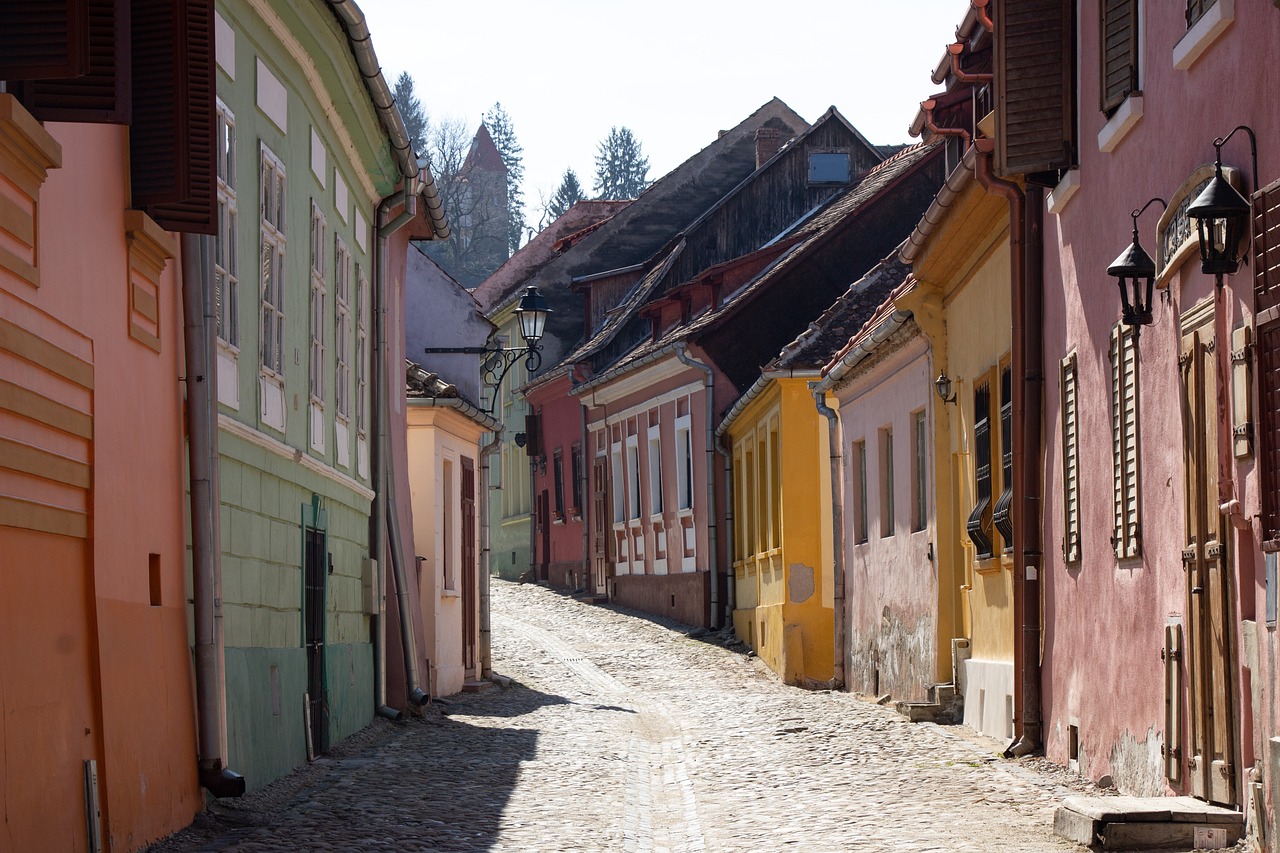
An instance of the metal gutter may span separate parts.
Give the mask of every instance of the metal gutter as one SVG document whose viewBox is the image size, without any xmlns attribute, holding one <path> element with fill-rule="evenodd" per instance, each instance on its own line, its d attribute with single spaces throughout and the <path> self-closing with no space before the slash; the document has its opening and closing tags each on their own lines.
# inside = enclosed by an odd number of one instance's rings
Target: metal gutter
<svg viewBox="0 0 1280 853">
<path fill-rule="evenodd" d="M 816 369 L 781 369 L 763 370 L 760 377 L 737 399 L 722 419 L 715 432 L 717 438 L 722 437 L 732 426 L 741 413 L 754 400 L 761 395 L 770 382 L 776 379 L 816 377 L 821 377 L 820 370 Z"/>
<path fill-rule="evenodd" d="M 571 285 L 575 285 L 588 283 L 606 278 L 637 271 L 644 269 L 647 265 L 647 261 L 628 266 L 579 276 L 574 276 L 570 278 Z"/>
<path fill-rule="evenodd" d="M 609 370 L 577 386 L 572 391 L 576 394 L 590 390 L 638 367 L 652 363 L 676 352 L 677 348 L 685 345 L 685 341 L 677 341 L 662 347 L 635 360 Z"/>
<path fill-rule="evenodd" d="M 414 397 L 407 398 L 407 404 L 433 408 L 449 408 L 454 409 L 487 431 L 494 432 L 501 428 L 502 422 L 464 399 L 460 398 L 438 397 Z"/>
<path fill-rule="evenodd" d="M 960 163 L 948 176 L 944 184 L 915 228 L 904 243 L 898 254 L 899 260 L 910 266 L 927 244 L 957 198 L 975 179 L 976 150 L 971 146 L 966 152 Z"/>
</svg>

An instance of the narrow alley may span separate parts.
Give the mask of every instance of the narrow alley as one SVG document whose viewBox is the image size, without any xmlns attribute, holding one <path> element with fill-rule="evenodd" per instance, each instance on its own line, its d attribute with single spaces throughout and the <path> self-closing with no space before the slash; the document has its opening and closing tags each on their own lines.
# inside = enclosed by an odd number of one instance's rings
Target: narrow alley
<svg viewBox="0 0 1280 853">
<path fill-rule="evenodd" d="M 1052 836 L 1053 809 L 1064 796 L 1084 790 L 1084 783 L 1035 759 L 1018 763 L 995 759 L 996 742 L 974 740 L 964 728 L 909 723 L 891 709 L 845 693 L 811 692 L 783 685 L 759 660 L 684 636 L 680 629 L 616 610 L 584 604 L 541 587 L 493 581 L 493 665 L 511 684 L 429 705 L 424 719 L 396 725 L 382 719 L 325 757 L 243 800 L 220 801 L 189 829 L 152 848 L 152 853 L 187 851 L 489 851 L 863 851 L 1061 851 L 1082 849 Z"/>
</svg>

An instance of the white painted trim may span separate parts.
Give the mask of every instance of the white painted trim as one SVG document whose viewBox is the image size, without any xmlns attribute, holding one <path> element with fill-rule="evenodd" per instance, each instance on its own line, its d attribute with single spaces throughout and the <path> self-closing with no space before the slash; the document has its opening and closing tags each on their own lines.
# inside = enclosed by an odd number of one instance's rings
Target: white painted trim
<svg viewBox="0 0 1280 853">
<path fill-rule="evenodd" d="M 255 101 L 257 108 L 283 133 L 287 133 L 288 94 L 285 87 L 260 58 L 256 58 L 256 78 Z"/>
<path fill-rule="evenodd" d="M 215 37 L 215 53 L 216 63 L 233 82 L 236 78 L 235 63 L 235 31 L 216 9 L 214 15 Z"/>
<path fill-rule="evenodd" d="M 1234 21 L 1234 0 L 1217 0 L 1191 29 L 1187 31 L 1175 45 L 1172 54 L 1172 63 L 1174 68 L 1180 70 L 1188 70 L 1198 59 Z"/>
<path fill-rule="evenodd" d="M 1078 168 L 1068 170 L 1058 184 L 1050 193 L 1047 199 L 1047 212 L 1054 215 L 1060 215 L 1066 206 L 1079 190 L 1081 186 L 1081 173 Z"/>
<path fill-rule="evenodd" d="M 1143 97 L 1141 93 L 1134 93 L 1129 95 L 1099 133 L 1097 139 L 1098 147 L 1101 152 L 1109 153 L 1115 150 L 1129 133 L 1138 123 L 1143 115 Z"/>
<path fill-rule="evenodd" d="M 305 453 L 273 438 L 226 414 L 220 413 L 218 417 L 218 425 L 220 429 L 255 446 L 266 450 L 283 459 L 288 460 L 353 492 L 368 500 L 372 500 L 375 494 L 372 490 Z"/>
<path fill-rule="evenodd" d="M 679 375 L 683 372 L 693 370 L 676 359 L 675 355 L 671 354 L 667 357 L 648 364 L 632 372 L 628 372 L 614 380 L 605 382 L 580 396 L 594 406 L 607 405 L 642 390 L 651 385 Z"/>
<path fill-rule="evenodd" d="M 326 186 L 327 168 L 327 153 L 322 139 L 313 124 L 310 129 L 310 169 L 322 188 Z"/>
<path fill-rule="evenodd" d="M 349 223 L 351 212 L 351 205 L 349 195 L 348 186 L 341 174 L 335 166 L 334 173 L 334 206 L 337 214 L 344 224 Z"/>
<path fill-rule="evenodd" d="M 369 231 L 369 224 L 360 209 L 355 209 L 354 214 L 355 224 L 354 231 L 356 243 L 360 246 L 361 250 L 367 253 L 368 249 Z"/>
<path fill-rule="evenodd" d="M 671 390 L 655 398 L 651 398 L 619 412 L 611 412 L 603 423 L 611 426 L 623 420 L 633 417 L 654 407 L 663 405 L 700 391 L 704 391 L 706 387 L 704 381 L 698 380 Z M 590 425 L 589 429 L 599 428 L 601 421 L 597 420 Z"/>
</svg>

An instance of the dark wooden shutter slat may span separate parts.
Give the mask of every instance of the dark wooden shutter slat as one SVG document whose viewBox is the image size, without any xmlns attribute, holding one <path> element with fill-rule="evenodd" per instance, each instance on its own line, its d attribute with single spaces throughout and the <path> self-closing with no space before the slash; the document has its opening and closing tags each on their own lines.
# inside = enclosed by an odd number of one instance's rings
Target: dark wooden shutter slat
<svg viewBox="0 0 1280 853">
<path fill-rule="evenodd" d="M 85 30 L 87 60 L 82 73 L 73 77 L 31 79 L 13 84 L 12 90 L 30 112 L 41 121 L 58 121 L 125 124 L 130 121 L 130 5 L 128 0 L 80 0 L 85 6 Z"/>
<path fill-rule="evenodd" d="M 3 24 L 0 28 L 0 79 L 8 81 L 74 78 L 88 73 L 90 59 L 89 0 L 8 0 L 3 7 Z"/>
<path fill-rule="evenodd" d="M 1138 87 L 1137 24 L 1137 0 L 1103 0 L 1102 38 L 1104 47 L 1101 71 L 1102 79 L 1101 109 L 1105 112 L 1112 112 Z"/>
<path fill-rule="evenodd" d="M 994 89 L 997 138 L 995 168 L 1002 175 L 1024 174 L 1065 169 L 1076 165 L 1075 101 L 1075 16 L 1073 0 L 1004 0 L 995 7 Z"/>
<path fill-rule="evenodd" d="M 134 207 L 142 207 L 167 230 L 216 234 L 216 194 L 213 11 L 212 0 L 135 0 L 133 22 L 134 115 L 130 146 Z"/>
<path fill-rule="evenodd" d="M 1259 464 L 1262 476 L 1262 515 L 1263 539 L 1269 542 L 1280 540 L 1280 318 L 1270 316 L 1280 307 L 1280 182 L 1275 182 L 1254 195 L 1255 285 L 1255 311 L 1260 317 L 1257 333 L 1259 411 Z"/>
</svg>

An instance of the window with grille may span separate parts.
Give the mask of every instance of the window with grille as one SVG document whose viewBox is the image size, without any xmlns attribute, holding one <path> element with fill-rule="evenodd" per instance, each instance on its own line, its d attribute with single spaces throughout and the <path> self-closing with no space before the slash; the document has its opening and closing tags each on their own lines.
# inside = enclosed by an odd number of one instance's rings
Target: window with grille
<svg viewBox="0 0 1280 853">
<path fill-rule="evenodd" d="M 555 520 L 563 520 L 565 516 L 564 489 L 563 458 L 562 450 L 556 449 L 553 455 L 554 516 Z"/>
<path fill-rule="evenodd" d="M 677 472 L 678 504 L 678 509 L 687 510 L 693 508 L 693 456 L 691 446 L 690 416 L 686 415 L 676 419 L 675 442 Z"/>
<path fill-rule="evenodd" d="M 216 118 L 215 155 L 217 178 L 217 231 L 214 256 L 216 321 L 218 339 L 233 349 L 239 347 L 240 339 L 238 321 L 237 217 L 236 196 L 236 133 L 234 116 L 219 99 L 216 103 Z"/>
<path fill-rule="evenodd" d="M 1102 25 L 1101 76 L 1101 109 L 1109 115 L 1115 111 L 1129 95 L 1139 89 L 1139 55 L 1138 0 L 1100 0 Z"/>
<path fill-rule="evenodd" d="M 350 291 L 351 259 L 347 246 L 341 238 L 335 235 L 334 297 L 335 307 L 335 333 L 334 338 L 335 360 L 335 409 L 337 417 L 346 423 L 350 417 L 350 369 L 351 321 Z"/>
<path fill-rule="evenodd" d="M 1060 363 L 1060 389 L 1063 445 L 1062 449 L 1063 483 L 1063 555 L 1067 563 L 1078 562 L 1081 558 L 1079 447 L 1078 418 L 1078 393 L 1076 355 L 1072 354 Z"/>
<path fill-rule="evenodd" d="M 357 264 L 356 269 L 357 294 L 356 321 L 356 415 L 357 433 L 361 436 L 366 436 L 368 431 L 370 399 L 369 388 L 370 354 L 368 331 L 370 308 L 370 291 L 368 281 L 361 267 Z"/>
<path fill-rule="evenodd" d="M 990 401 L 990 383 L 983 383 L 974 389 L 974 431 L 973 438 L 975 474 L 974 493 L 976 501 L 967 520 L 966 529 L 978 559 L 989 559 L 995 554 L 992 532 L 992 449 Z"/>
<path fill-rule="evenodd" d="M 1136 340 L 1130 328 L 1118 323 L 1112 332 L 1110 345 L 1113 470 L 1113 529 L 1112 542 L 1116 556 L 1122 558 L 1139 556 L 1141 552 L 1140 465 L 1138 389 L 1138 365 Z"/>
<path fill-rule="evenodd" d="M 1000 373 L 1000 439 L 1001 461 L 1000 494 L 993 508 L 993 523 L 1001 538 L 1004 552 L 1011 552 L 1013 545 L 1013 521 L 1012 516 L 1013 494 L 1013 477 L 1012 462 L 1013 456 L 1012 437 L 1012 372 L 1010 366 L 1005 366 Z"/>
<path fill-rule="evenodd" d="M 261 192 L 261 305 L 262 309 L 261 352 L 261 367 L 269 374 L 279 377 L 284 375 L 284 340 L 285 318 L 286 186 L 284 165 L 264 145 L 261 150 L 260 186 Z"/>
<path fill-rule="evenodd" d="M 581 445 L 574 445 L 571 450 L 571 477 L 572 513 L 576 516 L 581 516 L 583 509 L 582 491 L 584 474 L 582 449 Z"/>
<path fill-rule="evenodd" d="M 326 317 L 325 313 L 327 297 L 326 270 L 327 240 L 327 222 L 314 201 L 311 206 L 310 253 L 310 304 L 309 389 L 312 402 L 323 405 L 325 392 L 324 373 L 324 359 L 326 344 Z"/>
</svg>

